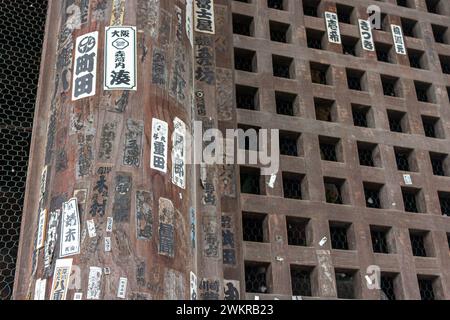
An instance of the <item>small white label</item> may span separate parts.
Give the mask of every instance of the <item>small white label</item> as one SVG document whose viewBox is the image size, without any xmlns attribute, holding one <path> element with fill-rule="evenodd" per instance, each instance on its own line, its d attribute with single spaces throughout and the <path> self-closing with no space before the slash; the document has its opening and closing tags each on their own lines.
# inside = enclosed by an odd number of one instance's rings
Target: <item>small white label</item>
<svg viewBox="0 0 450 320">
<path fill-rule="evenodd" d="M 38 250 L 44 247 L 45 242 L 45 238 L 46 234 L 45 229 L 47 217 L 47 210 L 45 209 L 43 210 L 41 210 L 39 217 L 38 226 L 38 230 L 36 248 Z"/>
<path fill-rule="evenodd" d="M 111 250 L 111 239 L 110 237 L 106 237 L 104 238 L 105 252 L 110 252 Z"/>
<path fill-rule="evenodd" d="M 403 175 L 404 183 L 407 185 L 411 185 L 413 184 L 412 181 L 411 175 L 407 174 L 405 174 Z"/>
<path fill-rule="evenodd" d="M 89 237 L 92 238 L 96 237 L 96 229 L 94 220 L 87 220 L 87 228 Z"/>
<path fill-rule="evenodd" d="M 108 217 L 107 219 L 106 232 L 110 233 L 111 232 L 113 231 L 113 217 Z"/>
<path fill-rule="evenodd" d="M 76 292 L 74 295 L 74 299 L 72 300 L 82 300 L 83 293 L 81 292 Z"/>
<path fill-rule="evenodd" d="M 67 202 L 63 203 L 62 219 L 61 224 L 61 232 L 60 253 L 60 257 L 65 257 L 81 253 L 80 252 L 80 222 L 78 208 L 78 202 L 77 198 L 72 198 Z"/>
<path fill-rule="evenodd" d="M 73 73 L 72 96 L 72 100 L 75 101 L 87 97 L 94 96 L 96 92 L 97 56 L 98 46 L 98 30 L 78 37 L 76 41 Z"/>
<path fill-rule="evenodd" d="M 96 300 L 100 299 L 101 285 L 101 283 L 102 269 L 97 267 L 90 267 L 88 282 L 87 299 L 90 300 Z"/>
<path fill-rule="evenodd" d="M 34 300 L 45 300 L 46 286 L 46 279 L 38 279 L 36 280 L 35 289 Z"/>
<path fill-rule="evenodd" d="M 268 183 L 268 185 L 270 188 L 274 188 L 274 187 L 276 180 L 277 176 L 276 174 L 272 174 Z"/>
<path fill-rule="evenodd" d="M 106 27 L 105 38 L 105 57 L 104 80 L 104 90 L 137 90 L 137 76 L 136 53 L 136 27 L 114 27 L 110 26 Z"/>
<path fill-rule="evenodd" d="M 320 240 L 319 245 L 321 246 L 325 245 L 325 244 L 327 241 L 328 240 L 327 237 L 324 237 Z"/>
<path fill-rule="evenodd" d="M 122 278 L 119 279 L 119 283 L 117 297 L 120 298 L 125 299 L 126 297 L 127 282 L 127 278 L 120 277 Z"/>
<path fill-rule="evenodd" d="M 168 137 L 168 123 L 153 117 L 152 124 L 152 133 L 151 156 L 151 168 L 158 171 L 165 173 L 167 172 L 167 157 L 168 149 L 167 151 Z"/>
</svg>

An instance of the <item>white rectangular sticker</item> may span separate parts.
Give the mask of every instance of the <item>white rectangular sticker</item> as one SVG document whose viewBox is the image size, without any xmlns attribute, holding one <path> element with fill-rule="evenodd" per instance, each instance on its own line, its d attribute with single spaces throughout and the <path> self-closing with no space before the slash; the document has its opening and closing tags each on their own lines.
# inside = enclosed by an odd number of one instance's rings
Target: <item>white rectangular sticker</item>
<svg viewBox="0 0 450 320">
<path fill-rule="evenodd" d="M 198 287 L 197 282 L 197 276 L 192 272 L 190 272 L 190 296 L 191 300 L 197 300 L 197 291 Z"/>
<path fill-rule="evenodd" d="M 52 288 L 50 296 L 50 300 L 66 300 L 66 297 L 69 284 L 69 280 L 71 272 L 72 264 L 72 258 L 68 259 L 58 259 L 56 262 L 53 278 Z"/>
<path fill-rule="evenodd" d="M 359 19 L 358 22 L 359 22 L 359 26 L 361 41 L 362 48 L 367 51 L 375 51 L 375 46 L 373 38 L 372 30 L 370 22 L 366 20 Z"/>
<path fill-rule="evenodd" d="M 92 238 L 96 237 L 96 229 L 94 220 L 87 220 L 87 229 L 89 237 Z"/>
<path fill-rule="evenodd" d="M 406 49 L 404 41 L 403 34 L 401 26 L 397 25 L 391 25 L 392 35 L 394 43 L 394 46 L 397 54 L 406 55 Z"/>
<path fill-rule="evenodd" d="M 104 241 L 105 252 L 110 252 L 111 250 L 111 237 L 106 237 L 105 236 Z"/>
<path fill-rule="evenodd" d="M 39 219 L 38 224 L 38 229 L 36 245 L 36 249 L 38 250 L 44 247 L 46 233 L 45 226 L 46 228 L 47 214 L 47 209 L 45 209 L 40 211 Z"/>
<path fill-rule="evenodd" d="M 45 300 L 46 288 L 46 283 L 47 279 L 38 279 L 36 280 L 35 289 L 34 300 Z"/>
<path fill-rule="evenodd" d="M 126 297 L 127 282 L 127 278 L 120 277 L 122 278 L 119 279 L 119 283 L 117 297 L 120 298 L 125 299 Z"/>
<path fill-rule="evenodd" d="M 137 90 L 136 39 L 136 27 L 106 27 L 105 38 L 105 55 L 104 78 L 104 90 Z"/>
<path fill-rule="evenodd" d="M 108 217 L 107 219 L 106 232 L 110 233 L 111 232 L 113 231 L 113 217 Z"/>
<path fill-rule="evenodd" d="M 413 184 L 412 181 L 411 175 L 407 174 L 405 174 L 403 175 L 404 183 L 407 185 L 411 185 Z"/>
<path fill-rule="evenodd" d="M 214 4 L 214 0 L 194 0 L 195 6 L 194 10 L 195 24 L 195 31 L 205 33 L 214 34 L 215 32 Z"/>
<path fill-rule="evenodd" d="M 88 282 L 87 297 L 88 300 L 99 300 L 100 298 L 102 268 L 94 267 L 90 267 Z"/>
<path fill-rule="evenodd" d="M 74 295 L 73 301 L 74 300 L 82 300 L 83 293 L 81 292 L 76 292 Z"/>
<path fill-rule="evenodd" d="M 332 43 L 341 44 L 341 38 L 339 24 L 338 17 L 336 13 L 330 12 L 325 12 L 325 19 L 327 31 L 328 39 L 328 41 Z"/>
<path fill-rule="evenodd" d="M 175 118 L 173 122 L 174 124 L 173 145 L 172 154 L 172 182 L 180 188 L 185 189 L 186 161 L 186 126 L 184 122 L 178 118 Z"/>
<path fill-rule="evenodd" d="M 168 123 L 155 118 L 153 118 L 152 123 L 152 133 L 151 156 L 151 168 L 165 173 L 167 172 L 167 157 L 168 149 L 167 151 L 168 143 Z"/>
<path fill-rule="evenodd" d="M 63 203 L 62 210 L 61 232 L 60 251 L 60 257 L 65 257 L 81 253 L 80 252 L 80 221 L 78 207 L 78 203 L 77 198 L 72 198 L 67 202 Z"/>
<path fill-rule="evenodd" d="M 78 37 L 76 41 L 73 74 L 72 97 L 73 101 L 96 95 L 97 54 L 98 50 L 98 30 Z"/>
<path fill-rule="evenodd" d="M 192 48 L 193 44 L 193 38 L 194 40 L 193 33 L 193 24 L 192 20 L 193 14 L 193 0 L 187 0 L 186 3 L 186 34 L 190 42 Z"/>
</svg>

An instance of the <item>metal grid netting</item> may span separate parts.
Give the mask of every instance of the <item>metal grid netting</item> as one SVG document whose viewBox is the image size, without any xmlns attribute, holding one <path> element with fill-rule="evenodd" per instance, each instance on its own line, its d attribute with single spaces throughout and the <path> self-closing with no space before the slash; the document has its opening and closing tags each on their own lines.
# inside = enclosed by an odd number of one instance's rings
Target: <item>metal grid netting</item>
<svg viewBox="0 0 450 320">
<path fill-rule="evenodd" d="M 0 300 L 11 299 L 13 285 L 23 203 L 34 110 L 39 73 L 40 61 L 46 15 L 47 1 L 37 0 L 24 0 L 18 1 L 0 0 L 0 27 L 3 31 L 0 35 L 0 98 Z"/>
</svg>

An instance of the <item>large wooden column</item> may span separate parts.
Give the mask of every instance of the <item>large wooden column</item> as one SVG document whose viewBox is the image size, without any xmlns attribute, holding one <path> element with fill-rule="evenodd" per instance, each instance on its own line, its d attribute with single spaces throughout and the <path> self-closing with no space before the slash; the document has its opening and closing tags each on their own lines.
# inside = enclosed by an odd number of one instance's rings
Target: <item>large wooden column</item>
<svg viewBox="0 0 450 320">
<path fill-rule="evenodd" d="M 185 123 L 187 132 L 192 132 L 192 119 L 198 117 L 193 113 L 194 89 L 194 64 L 195 40 L 191 43 L 186 21 L 186 0 L 50 0 L 34 128 L 14 293 L 14 299 L 34 299 L 36 279 L 47 279 L 45 298 L 49 299 L 62 234 L 58 224 L 56 242 L 50 266 L 45 267 L 45 247 L 38 249 L 36 243 L 39 215 L 45 209 L 48 217 L 62 208 L 63 203 L 75 197 L 77 201 L 81 227 L 80 253 L 67 257 L 73 259 L 71 283 L 67 295 L 68 300 L 73 300 L 75 293 L 82 293 L 84 300 L 87 296 L 90 267 L 101 268 L 100 299 L 118 299 L 119 277 L 128 279 L 125 299 L 190 299 L 190 272 L 202 277 L 219 280 L 222 298 L 222 267 L 220 201 L 208 208 L 205 197 L 214 168 L 208 168 L 202 179 L 200 166 L 186 165 L 184 190 L 172 182 L 172 159 L 174 122 L 176 118 Z M 105 28 L 110 25 L 137 26 L 137 91 L 117 90 L 103 90 Z M 98 31 L 98 49 L 96 95 L 72 102 L 72 82 L 76 38 L 92 31 Z M 169 128 L 167 166 L 166 173 L 150 168 L 154 131 L 151 123 L 155 118 L 167 123 Z M 196 81 L 206 96 L 215 94 L 215 84 Z M 87 231 L 87 221 L 95 222 L 95 237 Z M 105 252 L 105 238 L 111 238 L 111 252 Z M 211 241 L 205 233 L 213 230 L 218 242 Z M 108 217 L 114 219 L 112 231 L 107 230 Z M 46 219 L 44 235 L 49 237 L 49 218 Z M 215 259 L 215 265 L 202 258 L 206 249 L 208 258 Z M 210 41 L 214 44 L 214 36 L 204 35 Z M 216 116 L 210 113 L 207 118 Z"/>
</svg>

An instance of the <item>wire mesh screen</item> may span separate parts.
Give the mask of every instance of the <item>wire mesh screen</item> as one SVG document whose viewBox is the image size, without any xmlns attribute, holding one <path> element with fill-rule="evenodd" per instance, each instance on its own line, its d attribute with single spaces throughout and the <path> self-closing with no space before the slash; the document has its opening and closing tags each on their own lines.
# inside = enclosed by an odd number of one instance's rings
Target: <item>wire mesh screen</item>
<svg viewBox="0 0 450 320">
<path fill-rule="evenodd" d="M 0 0 L 0 55 L 0 199 L 0 300 L 11 299 L 19 237 L 22 212 L 28 160 L 38 79 L 47 5 L 47 0 L 22 0 L 18 1 Z"/>
</svg>

